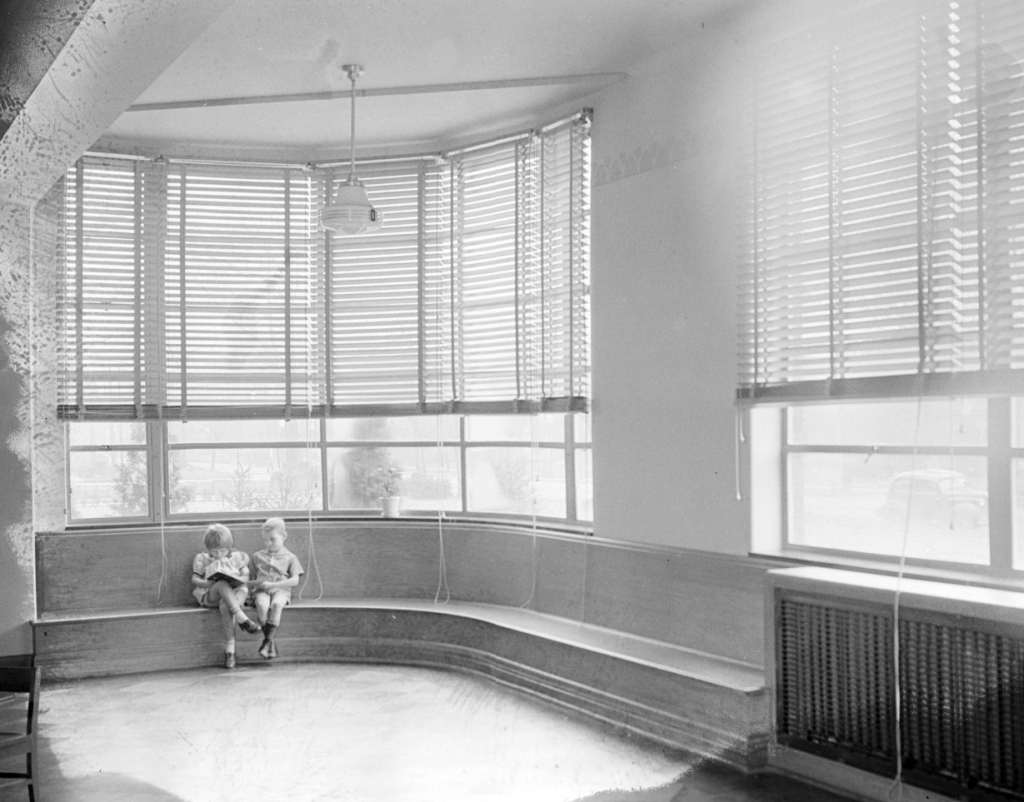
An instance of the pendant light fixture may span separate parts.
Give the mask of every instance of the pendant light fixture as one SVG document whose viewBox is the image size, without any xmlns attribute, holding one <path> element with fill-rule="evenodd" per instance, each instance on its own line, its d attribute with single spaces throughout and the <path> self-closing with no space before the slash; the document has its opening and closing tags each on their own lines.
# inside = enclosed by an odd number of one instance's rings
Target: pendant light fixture
<svg viewBox="0 0 1024 802">
<path fill-rule="evenodd" d="M 363 74 L 363 66 L 355 64 L 347 64 L 342 67 L 347 73 L 352 85 L 351 104 L 350 171 L 346 181 L 338 184 L 333 199 L 320 212 L 320 227 L 335 234 L 350 235 L 377 232 L 382 226 L 382 214 L 373 207 L 369 200 L 366 190 L 355 174 L 355 87 L 356 79 Z"/>
</svg>

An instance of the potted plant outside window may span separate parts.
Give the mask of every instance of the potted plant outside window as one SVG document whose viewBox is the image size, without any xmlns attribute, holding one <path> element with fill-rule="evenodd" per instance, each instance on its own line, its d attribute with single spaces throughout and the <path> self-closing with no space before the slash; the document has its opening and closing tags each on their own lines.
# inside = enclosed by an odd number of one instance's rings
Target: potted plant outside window
<svg viewBox="0 0 1024 802">
<path fill-rule="evenodd" d="M 399 517 L 400 497 L 400 481 L 403 473 L 397 466 L 387 466 L 379 469 L 380 488 L 382 512 L 383 517 L 393 518 Z"/>
</svg>

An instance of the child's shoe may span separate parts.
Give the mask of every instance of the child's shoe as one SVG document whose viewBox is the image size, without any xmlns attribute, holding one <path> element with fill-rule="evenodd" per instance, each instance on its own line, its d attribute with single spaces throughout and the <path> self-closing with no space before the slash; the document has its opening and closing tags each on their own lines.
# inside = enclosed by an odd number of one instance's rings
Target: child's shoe
<svg viewBox="0 0 1024 802">
<path fill-rule="evenodd" d="M 269 653 L 268 658 L 270 659 L 278 657 L 278 653 L 275 641 L 268 641 Z"/>
<path fill-rule="evenodd" d="M 245 632 L 249 634 L 256 634 L 261 632 L 260 627 L 246 616 L 245 620 L 239 623 L 240 628 Z"/>
<path fill-rule="evenodd" d="M 224 667 L 227 669 L 231 669 L 235 668 L 236 664 L 235 652 L 226 652 L 225 655 Z"/>
<path fill-rule="evenodd" d="M 270 659 L 271 655 L 271 651 L 272 643 L 266 639 L 264 639 L 258 651 L 259 655 L 265 659 Z"/>
</svg>

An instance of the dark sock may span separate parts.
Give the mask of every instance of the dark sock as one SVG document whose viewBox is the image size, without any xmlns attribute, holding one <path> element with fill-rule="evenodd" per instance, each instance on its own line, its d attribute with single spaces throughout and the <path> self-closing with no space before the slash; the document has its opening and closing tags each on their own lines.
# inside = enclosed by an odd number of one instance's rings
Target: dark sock
<svg viewBox="0 0 1024 802">
<path fill-rule="evenodd" d="M 273 642 L 278 626 L 277 624 L 267 623 L 264 628 L 264 632 L 265 636 L 268 641 Z"/>
</svg>

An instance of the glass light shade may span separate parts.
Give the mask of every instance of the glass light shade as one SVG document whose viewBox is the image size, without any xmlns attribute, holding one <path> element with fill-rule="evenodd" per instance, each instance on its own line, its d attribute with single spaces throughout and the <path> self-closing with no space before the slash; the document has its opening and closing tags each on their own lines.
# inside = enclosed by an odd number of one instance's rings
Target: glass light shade
<svg viewBox="0 0 1024 802">
<path fill-rule="evenodd" d="M 326 230 L 345 235 L 353 235 L 378 231 L 382 225 L 382 215 L 373 207 L 361 182 L 351 177 L 347 181 L 338 185 L 333 202 L 325 207 L 320 214 L 320 227 Z"/>
</svg>

